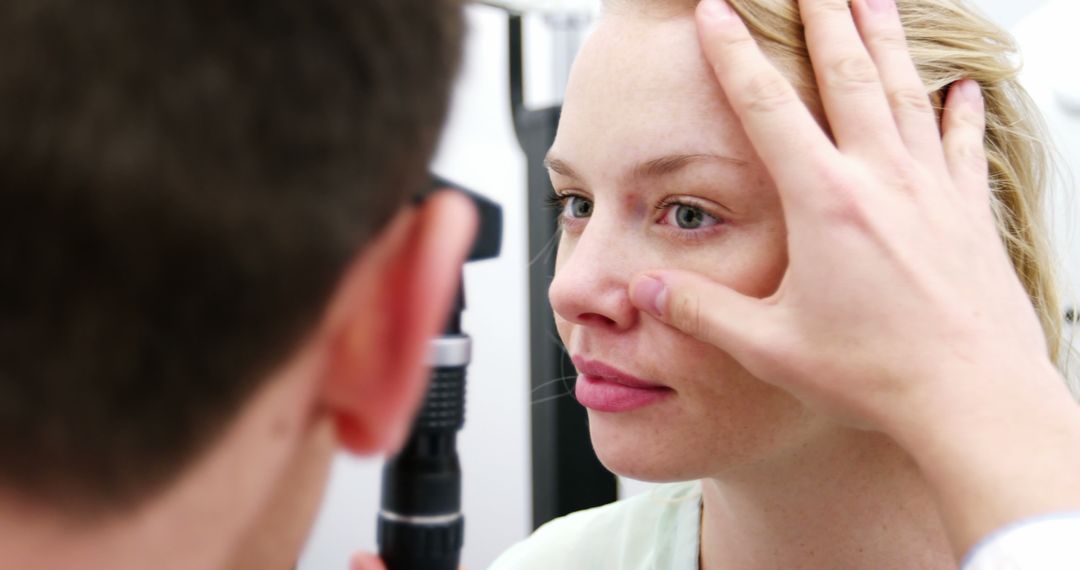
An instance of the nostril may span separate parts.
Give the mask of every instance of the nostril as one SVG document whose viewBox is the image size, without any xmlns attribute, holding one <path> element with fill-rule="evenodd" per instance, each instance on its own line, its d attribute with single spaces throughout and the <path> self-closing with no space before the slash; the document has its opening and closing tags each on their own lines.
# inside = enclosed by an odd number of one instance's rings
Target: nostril
<svg viewBox="0 0 1080 570">
<path fill-rule="evenodd" d="M 589 312 L 591 313 L 583 313 L 579 315 L 578 319 L 581 324 L 590 324 L 596 326 L 613 326 L 616 324 L 615 320 L 601 314 Z"/>
</svg>

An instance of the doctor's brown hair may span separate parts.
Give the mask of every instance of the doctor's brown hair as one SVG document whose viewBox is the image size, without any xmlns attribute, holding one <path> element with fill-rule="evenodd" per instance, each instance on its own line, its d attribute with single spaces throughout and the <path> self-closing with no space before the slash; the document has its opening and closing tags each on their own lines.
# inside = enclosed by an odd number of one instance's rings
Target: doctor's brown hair
<svg viewBox="0 0 1080 570">
<path fill-rule="evenodd" d="M 137 0 L 7 0 L 0 4 L 0 487 L 8 494 L 78 512 L 93 513 L 130 507 L 165 486 L 220 434 L 247 398 L 313 329 L 346 265 L 423 182 L 458 63 L 462 30 L 460 7 L 455 0 L 192 0 L 160 3 Z"/>
</svg>

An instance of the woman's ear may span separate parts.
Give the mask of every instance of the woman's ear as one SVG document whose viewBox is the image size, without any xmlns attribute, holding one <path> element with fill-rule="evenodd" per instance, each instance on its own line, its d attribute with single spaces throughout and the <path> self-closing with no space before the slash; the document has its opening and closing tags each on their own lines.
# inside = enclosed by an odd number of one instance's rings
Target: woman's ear
<svg viewBox="0 0 1080 570">
<path fill-rule="evenodd" d="M 326 366 L 320 391 L 322 406 L 332 415 L 341 445 L 355 454 L 370 454 L 396 450 L 403 442 L 427 385 L 429 342 L 444 328 L 459 285 L 462 266 L 474 239 L 477 224 L 475 208 L 467 198 L 455 192 L 441 192 L 428 197 L 421 205 L 405 210 L 361 253 L 343 280 L 330 306 L 325 330 Z"/>
</svg>

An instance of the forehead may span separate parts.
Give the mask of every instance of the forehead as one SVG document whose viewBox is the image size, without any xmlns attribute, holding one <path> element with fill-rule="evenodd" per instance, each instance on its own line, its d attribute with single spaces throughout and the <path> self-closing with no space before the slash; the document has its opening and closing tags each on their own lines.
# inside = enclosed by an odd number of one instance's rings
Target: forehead
<svg viewBox="0 0 1080 570">
<path fill-rule="evenodd" d="M 746 160 L 753 159 L 753 151 L 700 51 L 692 13 L 661 17 L 646 13 L 621 10 L 608 13 L 583 48 L 575 63 L 567 89 L 558 134 L 551 153 L 585 170 L 614 170 L 621 165 L 661 154 L 710 153 Z"/>
</svg>

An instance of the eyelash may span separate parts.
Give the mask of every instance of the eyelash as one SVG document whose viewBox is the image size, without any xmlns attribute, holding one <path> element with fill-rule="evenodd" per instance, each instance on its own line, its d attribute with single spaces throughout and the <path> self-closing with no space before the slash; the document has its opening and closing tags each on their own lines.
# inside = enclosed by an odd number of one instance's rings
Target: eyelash
<svg viewBox="0 0 1080 570">
<path fill-rule="evenodd" d="M 573 195 L 572 194 L 566 193 L 561 194 L 556 191 L 552 191 L 545 199 L 546 206 L 551 209 L 558 211 L 564 210 L 566 200 Z"/>
<path fill-rule="evenodd" d="M 665 223 L 666 231 L 671 232 L 678 239 L 685 241 L 699 241 L 712 236 L 715 232 L 720 231 L 728 224 L 728 220 L 722 216 L 712 213 L 710 209 L 692 199 L 667 197 L 655 206 L 655 210 L 662 213 L 673 207 L 682 206 L 698 210 L 702 212 L 716 220 L 716 224 L 699 229 L 685 229 Z M 592 201 L 587 197 L 575 192 L 565 192 L 553 191 L 546 199 L 547 206 L 559 212 L 558 220 L 561 228 L 581 222 L 581 218 L 571 218 L 565 215 L 567 201 L 572 198 Z"/>
<path fill-rule="evenodd" d="M 583 220 L 576 218 L 572 218 L 565 215 L 568 200 L 572 198 L 576 198 L 588 200 L 588 198 L 580 194 L 572 192 L 566 192 L 552 191 L 546 199 L 547 206 L 557 212 L 559 228 L 564 230 L 569 226 L 575 225 Z"/>
</svg>

